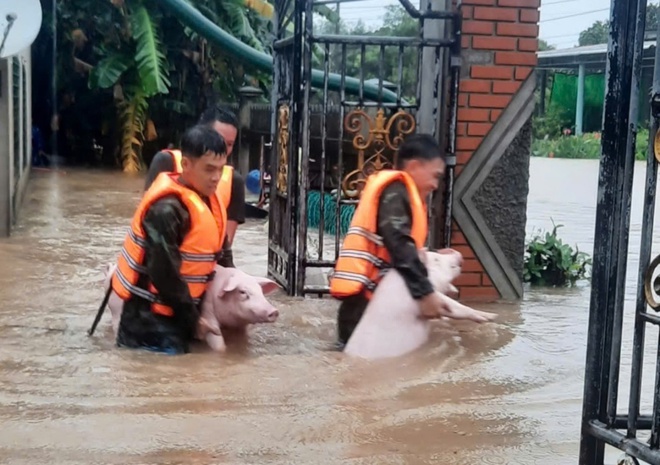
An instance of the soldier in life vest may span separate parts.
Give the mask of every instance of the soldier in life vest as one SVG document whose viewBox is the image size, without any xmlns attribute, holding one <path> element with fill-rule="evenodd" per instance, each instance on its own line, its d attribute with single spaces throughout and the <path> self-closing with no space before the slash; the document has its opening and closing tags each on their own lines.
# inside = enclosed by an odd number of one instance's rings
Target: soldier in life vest
<svg viewBox="0 0 660 465">
<path fill-rule="evenodd" d="M 384 170 L 369 177 L 362 192 L 360 200 L 345 238 L 330 283 L 330 294 L 341 301 L 337 321 L 339 346 L 345 345 L 359 322 L 372 294 L 386 270 L 392 266 L 402 275 L 413 298 L 419 301 L 421 313 L 426 318 L 437 318 L 442 304 L 427 277 L 428 273 L 418 254 L 418 249 L 424 247 L 428 232 L 426 199 L 436 189 L 445 169 L 444 154 L 433 137 L 425 134 L 416 134 L 408 137 L 398 150 L 397 170 Z"/>
<path fill-rule="evenodd" d="M 233 260 L 233 253 L 231 248 L 238 225 L 245 223 L 245 183 L 242 177 L 233 167 L 226 165 L 219 187 L 218 193 L 225 203 L 228 218 L 227 227 L 227 239 L 223 246 L 223 253 L 219 264 L 226 267 L 234 267 Z M 210 126 L 223 137 L 227 146 L 227 157 L 231 156 L 238 131 L 238 122 L 234 114 L 219 106 L 212 106 L 201 115 L 199 123 Z M 181 150 L 166 149 L 157 153 L 152 160 L 145 181 L 145 192 L 160 172 L 181 172 Z"/>
<path fill-rule="evenodd" d="M 117 263 L 117 270 L 112 278 L 112 288 L 124 302 L 116 342 L 119 347 L 138 348 L 173 354 L 187 353 L 190 342 L 194 336 L 200 313 L 199 305 L 221 252 L 226 226 L 226 211 L 215 193 L 227 158 L 226 147 L 222 136 L 206 125 L 198 125 L 186 131 L 181 139 L 182 173 L 161 173 L 144 194 L 136 210 Z"/>
</svg>

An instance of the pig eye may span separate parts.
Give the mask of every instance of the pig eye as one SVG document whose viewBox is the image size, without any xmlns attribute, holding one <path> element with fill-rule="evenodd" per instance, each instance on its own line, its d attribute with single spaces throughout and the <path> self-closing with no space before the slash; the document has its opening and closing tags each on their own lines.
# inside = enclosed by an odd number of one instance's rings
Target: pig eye
<svg viewBox="0 0 660 465">
<path fill-rule="evenodd" d="M 249 297 L 248 293 L 244 290 L 240 290 L 239 293 L 240 291 L 240 296 L 245 299 L 248 299 Z"/>
</svg>

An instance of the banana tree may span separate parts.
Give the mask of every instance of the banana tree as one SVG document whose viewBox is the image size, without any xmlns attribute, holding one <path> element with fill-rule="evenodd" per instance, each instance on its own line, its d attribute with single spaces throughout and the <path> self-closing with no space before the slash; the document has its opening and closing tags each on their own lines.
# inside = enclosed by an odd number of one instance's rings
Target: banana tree
<svg viewBox="0 0 660 465">
<path fill-rule="evenodd" d="M 149 9 L 149 2 L 145 0 L 110 0 L 121 13 L 122 21 L 122 40 L 114 44 L 104 44 L 104 57 L 92 69 L 89 76 L 90 88 L 113 89 L 121 130 L 121 159 L 122 167 L 125 172 L 137 172 L 144 168 L 141 151 L 145 137 L 145 127 L 147 123 L 147 112 L 150 98 L 158 94 L 167 94 L 170 86 L 168 64 L 160 37 L 159 24 L 159 17 L 155 8 Z"/>
<path fill-rule="evenodd" d="M 67 130 L 73 145 L 68 151 L 82 154 L 78 147 L 90 145 L 93 139 L 102 140 L 106 161 L 118 158 L 124 171 L 135 172 L 144 168 L 143 155 L 176 140 L 181 129 L 193 123 L 210 101 L 235 101 L 237 89 L 244 85 L 260 86 L 268 96 L 271 76 L 245 66 L 238 66 L 234 58 L 211 46 L 193 31 L 184 28 L 175 16 L 161 6 L 159 0 L 68 0 L 57 2 L 58 94 L 71 96 L 73 116 L 69 110 Z M 272 55 L 272 7 L 264 0 L 187 0 L 215 23 L 255 49 Z M 37 55 L 35 63 L 42 59 Z"/>
</svg>

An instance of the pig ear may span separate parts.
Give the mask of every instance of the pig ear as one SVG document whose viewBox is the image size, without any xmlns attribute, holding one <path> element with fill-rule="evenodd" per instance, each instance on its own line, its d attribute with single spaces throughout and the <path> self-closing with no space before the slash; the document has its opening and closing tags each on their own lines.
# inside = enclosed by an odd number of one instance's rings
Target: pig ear
<svg viewBox="0 0 660 465">
<path fill-rule="evenodd" d="M 427 252 L 427 248 L 421 248 L 423 249 L 419 249 L 418 252 L 419 257 L 422 262 L 422 263 L 426 265 L 428 262 Z"/>
<path fill-rule="evenodd" d="M 261 277 L 255 277 L 256 282 L 261 286 L 263 294 L 267 295 L 281 288 L 279 284 L 267 278 Z"/>
<path fill-rule="evenodd" d="M 224 284 L 222 288 L 223 293 L 228 293 L 237 289 L 238 285 L 238 280 L 236 276 L 232 274 L 229 278 Z"/>
</svg>

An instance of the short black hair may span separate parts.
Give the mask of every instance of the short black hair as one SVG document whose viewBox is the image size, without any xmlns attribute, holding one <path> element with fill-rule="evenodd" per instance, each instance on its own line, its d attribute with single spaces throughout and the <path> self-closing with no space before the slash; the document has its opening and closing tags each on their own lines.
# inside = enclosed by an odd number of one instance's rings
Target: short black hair
<svg viewBox="0 0 660 465">
<path fill-rule="evenodd" d="M 429 134 L 419 133 L 407 137 L 401 145 L 398 151 L 397 161 L 397 165 L 400 169 L 408 161 L 414 159 L 428 161 L 439 158 L 445 161 L 446 157 L 437 140 Z"/>
<path fill-rule="evenodd" d="M 238 120 L 233 112 L 226 108 L 220 105 L 213 105 L 205 110 L 200 117 L 199 124 L 203 124 L 206 125 L 211 124 L 217 121 L 221 123 L 227 124 L 233 126 L 237 129 L 239 125 Z"/>
<path fill-rule="evenodd" d="M 210 151 L 219 156 L 226 154 L 227 149 L 224 138 L 217 132 L 207 125 L 196 125 L 186 130 L 183 135 L 180 144 L 182 156 L 196 159 L 200 158 Z"/>
</svg>

